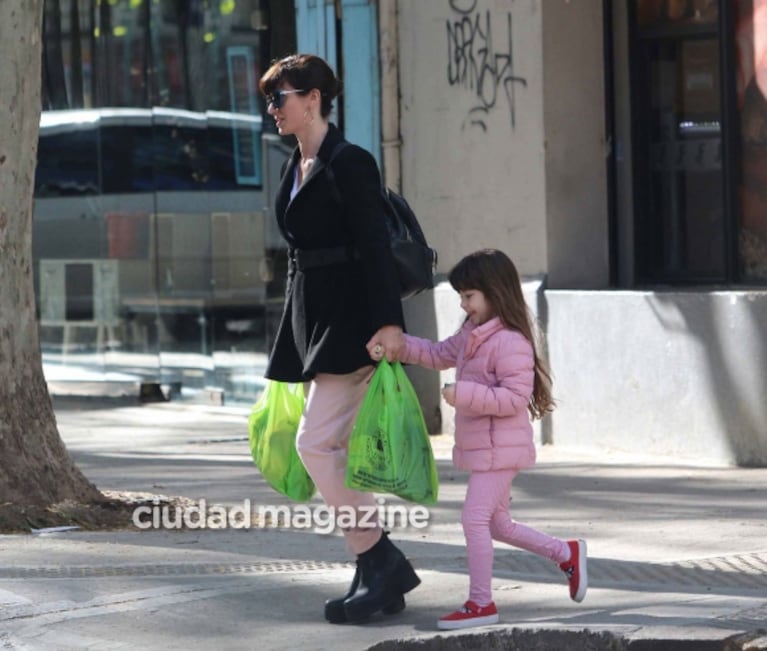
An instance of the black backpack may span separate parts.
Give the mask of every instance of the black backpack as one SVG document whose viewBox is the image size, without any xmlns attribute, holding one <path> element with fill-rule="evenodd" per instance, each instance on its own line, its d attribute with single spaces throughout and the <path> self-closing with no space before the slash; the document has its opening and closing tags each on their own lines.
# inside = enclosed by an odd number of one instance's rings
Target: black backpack
<svg viewBox="0 0 767 651">
<path fill-rule="evenodd" d="M 437 262 L 437 251 L 428 245 L 424 234 L 412 209 L 404 198 L 389 188 L 382 185 L 380 190 L 386 211 L 391 240 L 391 246 L 400 283 L 400 294 L 403 299 L 410 297 L 422 291 L 433 288 Z M 335 146 L 324 169 L 340 198 L 332 168 L 332 164 L 337 155 L 350 143 L 344 141 Z"/>
</svg>

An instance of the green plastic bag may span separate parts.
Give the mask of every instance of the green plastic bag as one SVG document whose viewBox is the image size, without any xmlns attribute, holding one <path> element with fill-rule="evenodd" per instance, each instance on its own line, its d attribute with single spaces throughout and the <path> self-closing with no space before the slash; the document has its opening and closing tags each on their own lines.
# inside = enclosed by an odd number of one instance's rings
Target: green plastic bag
<svg viewBox="0 0 767 651">
<path fill-rule="evenodd" d="M 438 495 L 438 476 L 428 433 L 419 401 L 413 387 L 400 363 L 389 364 L 384 358 L 379 364 L 372 378 L 354 425 L 349 441 L 345 483 L 347 487 L 359 490 L 394 494 L 408 501 L 429 504 L 436 502 Z"/>
<path fill-rule="evenodd" d="M 295 446 L 296 436 L 304 405 L 304 393 L 302 384 L 293 384 L 274 381 L 268 381 L 265 390 L 253 407 L 248 423 L 251 453 L 255 464 L 259 469 L 266 480 L 274 489 L 296 501 L 307 501 L 314 495 L 316 489 L 299 456 Z"/>
</svg>

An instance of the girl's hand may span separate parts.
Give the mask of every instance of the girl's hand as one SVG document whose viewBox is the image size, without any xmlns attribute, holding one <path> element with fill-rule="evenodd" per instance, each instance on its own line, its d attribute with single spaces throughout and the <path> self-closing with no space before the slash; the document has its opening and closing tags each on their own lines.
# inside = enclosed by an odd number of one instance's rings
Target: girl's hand
<svg viewBox="0 0 767 651">
<path fill-rule="evenodd" d="M 384 357 L 390 362 L 398 361 L 404 348 L 405 342 L 402 328 L 395 325 L 388 325 L 380 328 L 373 336 L 366 345 L 369 354 L 372 360 L 378 362 Z"/>
<path fill-rule="evenodd" d="M 456 389 L 455 384 L 445 384 L 442 390 L 442 395 L 446 402 L 451 406 L 455 406 L 456 396 Z"/>
</svg>

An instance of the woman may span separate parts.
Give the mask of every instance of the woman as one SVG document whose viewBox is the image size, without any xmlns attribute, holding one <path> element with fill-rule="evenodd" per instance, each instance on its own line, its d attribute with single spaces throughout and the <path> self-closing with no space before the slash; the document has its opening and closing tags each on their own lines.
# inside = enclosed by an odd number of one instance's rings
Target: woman
<svg viewBox="0 0 767 651">
<path fill-rule="evenodd" d="M 265 375 L 273 380 L 308 383 L 306 402 L 297 437 L 298 453 L 328 507 L 362 513 L 377 505 L 373 495 L 344 487 L 348 438 L 374 369 L 372 360 L 397 359 L 404 344 L 403 318 L 398 285 L 379 189 L 382 180 L 372 154 L 354 145 L 345 146 L 332 163 L 334 182 L 325 169 L 335 147 L 345 139 L 328 118 L 342 84 L 325 61 L 314 55 L 292 55 L 273 63 L 258 84 L 267 101 L 267 109 L 281 135 L 294 135 L 299 143 L 284 169 L 274 205 L 278 226 L 289 247 L 289 268 L 284 310 Z M 348 549 L 357 556 L 357 569 L 348 594 L 325 603 L 325 618 L 332 623 L 363 620 L 378 611 L 393 613 L 405 609 L 403 594 L 421 583 L 409 562 L 377 524 L 343 529 Z"/>
</svg>

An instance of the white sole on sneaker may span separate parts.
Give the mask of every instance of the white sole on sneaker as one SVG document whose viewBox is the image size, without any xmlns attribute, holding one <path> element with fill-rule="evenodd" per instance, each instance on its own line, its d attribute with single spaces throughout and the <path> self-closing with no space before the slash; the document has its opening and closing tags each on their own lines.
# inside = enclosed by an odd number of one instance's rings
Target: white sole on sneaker
<svg viewBox="0 0 767 651">
<path fill-rule="evenodd" d="M 578 590 L 573 598 L 574 601 L 579 603 L 582 602 L 586 594 L 588 587 L 587 564 L 587 545 L 585 540 L 579 539 L 577 540 L 578 548 L 578 558 L 577 562 L 580 580 Z"/>
<path fill-rule="evenodd" d="M 499 622 L 499 615 L 497 614 L 478 617 L 473 617 L 460 620 L 438 620 L 437 624 L 437 628 L 441 630 L 454 630 L 479 626 L 494 624 Z"/>
</svg>

